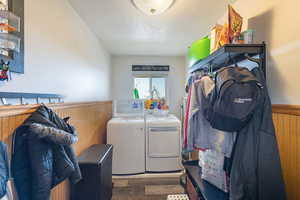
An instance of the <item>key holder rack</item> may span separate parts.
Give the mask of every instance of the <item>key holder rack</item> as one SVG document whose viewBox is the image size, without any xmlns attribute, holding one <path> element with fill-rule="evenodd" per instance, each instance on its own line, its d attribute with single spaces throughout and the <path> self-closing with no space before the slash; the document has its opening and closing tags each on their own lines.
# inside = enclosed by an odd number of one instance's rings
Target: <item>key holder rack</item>
<svg viewBox="0 0 300 200">
<path fill-rule="evenodd" d="M 62 95 L 54 94 L 50 94 L 32 93 L 20 93 L 4 92 L 0 92 L 0 98 L 2 105 L 4 105 L 8 106 L 13 104 L 8 103 L 7 99 L 12 99 L 17 100 L 19 101 L 19 105 L 26 105 L 29 103 L 26 103 L 26 99 L 30 99 L 35 101 L 36 104 L 47 103 L 63 103 L 63 97 Z M 43 100 L 45 101 L 42 101 Z M 48 102 L 45 102 L 46 101 Z"/>
</svg>

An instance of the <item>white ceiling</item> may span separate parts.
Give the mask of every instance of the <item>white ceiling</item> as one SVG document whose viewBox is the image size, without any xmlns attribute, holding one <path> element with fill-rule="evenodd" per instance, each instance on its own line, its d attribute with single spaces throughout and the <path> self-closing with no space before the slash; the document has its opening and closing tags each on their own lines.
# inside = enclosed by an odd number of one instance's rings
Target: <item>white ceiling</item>
<svg viewBox="0 0 300 200">
<path fill-rule="evenodd" d="M 99 38 L 111 54 L 116 55 L 185 55 L 188 47 L 192 42 L 208 34 L 210 29 L 225 12 L 229 1 L 232 2 L 232 0 L 177 0 L 173 7 L 164 14 L 156 16 L 149 16 L 142 13 L 133 6 L 129 0 L 69 0 L 71 4 L 79 14 L 86 22 Z"/>
</svg>

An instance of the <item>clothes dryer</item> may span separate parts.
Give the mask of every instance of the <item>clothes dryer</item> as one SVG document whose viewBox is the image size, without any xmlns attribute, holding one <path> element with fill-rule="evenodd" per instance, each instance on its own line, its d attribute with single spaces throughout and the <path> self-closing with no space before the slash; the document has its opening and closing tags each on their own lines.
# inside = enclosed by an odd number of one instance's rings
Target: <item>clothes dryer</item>
<svg viewBox="0 0 300 200">
<path fill-rule="evenodd" d="M 182 170 L 181 159 L 181 141 L 180 137 L 181 123 L 174 115 L 160 116 L 147 115 L 146 118 L 146 172 L 167 172 L 178 171 Z"/>
</svg>

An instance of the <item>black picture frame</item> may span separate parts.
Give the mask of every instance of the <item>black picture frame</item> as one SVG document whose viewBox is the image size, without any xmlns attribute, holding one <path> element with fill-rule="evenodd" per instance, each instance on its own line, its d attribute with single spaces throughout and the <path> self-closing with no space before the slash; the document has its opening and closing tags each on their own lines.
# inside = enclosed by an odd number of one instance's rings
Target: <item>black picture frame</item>
<svg viewBox="0 0 300 200">
<path fill-rule="evenodd" d="M 170 71 L 170 66 L 168 65 L 132 65 L 132 71 L 161 71 L 166 72 Z"/>
</svg>

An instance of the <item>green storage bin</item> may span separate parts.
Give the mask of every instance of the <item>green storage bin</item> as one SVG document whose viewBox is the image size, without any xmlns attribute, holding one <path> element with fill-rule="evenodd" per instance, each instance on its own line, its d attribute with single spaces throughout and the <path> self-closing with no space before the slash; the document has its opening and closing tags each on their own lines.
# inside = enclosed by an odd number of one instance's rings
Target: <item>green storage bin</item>
<svg viewBox="0 0 300 200">
<path fill-rule="evenodd" d="M 189 67 L 191 67 L 200 60 L 204 59 L 205 58 L 210 55 L 210 40 L 207 35 L 206 37 L 203 38 L 195 42 L 189 47 L 188 52 L 188 57 Z"/>
</svg>

